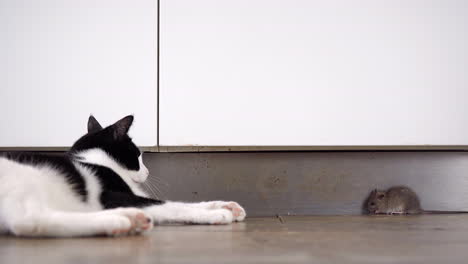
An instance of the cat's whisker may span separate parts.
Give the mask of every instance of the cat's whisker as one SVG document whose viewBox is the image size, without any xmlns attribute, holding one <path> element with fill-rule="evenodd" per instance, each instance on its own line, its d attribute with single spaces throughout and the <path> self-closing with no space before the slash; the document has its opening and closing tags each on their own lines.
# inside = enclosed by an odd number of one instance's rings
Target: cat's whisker
<svg viewBox="0 0 468 264">
<path fill-rule="evenodd" d="M 151 178 L 152 180 L 146 182 L 148 182 L 162 194 L 168 191 L 169 189 L 169 185 L 168 183 L 162 184 L 161 183 L 158 178 L 154 177 L 155 178 Z M 154 182 L 153 179 L 156 179 Z"/>
<path fill-rule="evenodd" d="M 155 188 L 162 198 L 164 196 L 163 192 L 157 187 L 157 185 L 152 186 Z"/>
<path fill-rule="evenodd" d="M 150 191 L 150 192 L 153 197 L 157 197 L 157 195 L 154 191 L 152 187 L 151 189 L 151 185 L 147 182 L 142 183 L 144 184 L 145 187 L 146 185 L 146 189 Z"/>
<path fill-rule="evenodd" d="M 158 182 L 158 184 L 165 185 L 165 186 L 169 186 L 169 183 L 165 180 L 164 180 L 161 178 L 151 175 L 147 176 L 150 177 L 151 180 L 154 180 Z"/>
<path fill-rule="evenodd" d="M 165 198 L 165 194 L 166 192 L 158 187 L 158 185 L 154 183 L 150 183 L 150 184 L 152 187 L 153 188 L 154 188 L 156 193 L 157 193 L 160 198 Z"/>
<path fill-rule="evenodd" d="M 156 192 L 158 198 L 162 198 L 163 194 L 157 187 L 156 185 L 150 184 L 151 185 L 151 189 L 152 187 L 155 191 L 155 194 Z"/>
<path fill-rule="evenodd" d="M 148 188 L 148 184 L 145 182 L 144 181 L 141 185 L 145 188 L 142 188 L 148 193 L 151 195 L 152 195 L 152 193 L 149 187 Z"/>
<path fill-rule="evenodd" d="M 164 186 L 168 187 L 169 185 L 169 183 L 168 183 L 164 180 L 160 178 L 156 177 L 152 178 L 159 184 L 162 186 Z"/>
<path fill-rule="evenodd" d="M 148 185 L 155 189 L 157 194 L 158 194 L 162 197 L 161 198 L 165 196 L 163 191 L 157 186 L 159 185 L 150 181 L 148 181 Z"/>
<path fill-rule="evenodd" d="M 151 189 L 152 187 L 154 191 L 155 189 L 154 193 L 156 193 L 156 196 L 154 196 L 158 199 L 163 199 L 163 195 L 160 191 L 159 192 L 157 188 L 154 188 L 157 186 L 151 185 Z"/>
</svg>

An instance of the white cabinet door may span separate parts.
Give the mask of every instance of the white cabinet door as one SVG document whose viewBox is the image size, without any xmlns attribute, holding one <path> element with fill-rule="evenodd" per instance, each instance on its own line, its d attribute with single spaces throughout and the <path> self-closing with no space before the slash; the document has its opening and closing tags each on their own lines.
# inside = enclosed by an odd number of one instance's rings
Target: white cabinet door
<svg viewBox="0 0 468 264">
<path fill-rule="evenodd" d="M 92 113 L 104 125 L 114 122 L 126 115 L 135 114 L 135 122 L 131 132 L 137 144 L 145 146 L 155 146 L 157 139 L 157 2 L 153 0 L 14 0 L 0 0 L 0 147 L 19 147 L 70 146 L 77 138 L 85 133 L 88 115 Z"/>
<path fill-rule="evenodd" d="M 160 145 L 171 146 L 196 145 L 293 145 L 328 146 L 371 145 L 468 145 L 468 2 L 452 0 L 412 0 L 398 1 L 376 0 L 293 0 L 289 1 L 255 0 L 161 0 Z"/>
</svg>

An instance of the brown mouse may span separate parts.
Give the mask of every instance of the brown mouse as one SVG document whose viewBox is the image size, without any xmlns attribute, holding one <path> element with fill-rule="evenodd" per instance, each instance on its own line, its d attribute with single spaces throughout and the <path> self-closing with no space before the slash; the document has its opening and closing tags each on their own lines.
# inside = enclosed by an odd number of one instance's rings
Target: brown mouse
<svg viewBox="0 0 468 264">
<path fill-rule="evenodd" d="M 420 201 L 416 193 L 408 187 L 404 186 L 395 186 L 385 190 L 373 190 L 369 195 L 365 203 L 365 208 L 368 214 L 431 214 L 443 214 L 464 213 L 468 213 L 463 211 L 426 211 L 421 208 Z"/>
</svg>

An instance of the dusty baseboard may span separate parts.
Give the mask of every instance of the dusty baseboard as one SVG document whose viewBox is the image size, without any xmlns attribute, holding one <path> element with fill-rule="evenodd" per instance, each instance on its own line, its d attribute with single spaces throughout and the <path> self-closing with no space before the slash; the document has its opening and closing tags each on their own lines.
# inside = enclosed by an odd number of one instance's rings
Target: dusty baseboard
<svg viewBox="0 0 468 264">
<path fill-rule="evenodd" d="M 468 152 L 432 152 L 422 151 L 420 152 L 293 152 L 219 153 L 150 153 L 145 155 L 145 161 L 152 174 L 151 184 L 157 186 L 162 193 L 162 198 L 174 200 L 195 201 L 219 199 L 238 201 L 245 206 L 250 216 L 295 215 L 327 215 L 360 214 L 363 200 L 370 190 L 377 188 L 386 188 L 393 185 L 409 185 L 420 195 L 423 207 L 432 210 L 468 210 Z"/>
</svg>

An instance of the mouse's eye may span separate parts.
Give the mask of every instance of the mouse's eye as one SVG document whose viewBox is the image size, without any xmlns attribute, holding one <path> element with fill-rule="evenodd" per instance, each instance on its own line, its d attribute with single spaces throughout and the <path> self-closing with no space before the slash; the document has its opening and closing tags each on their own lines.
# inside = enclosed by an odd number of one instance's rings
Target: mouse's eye
<svg viewBox="0 0 468 264">
<path fill-rule="evenodd" d="M 372 202 L 371 201 L 370 206 L 375 206 L 375 204 L 376 203 Z"/>
<path fill-rule="evenodd" d="M 380 200 L 384 198 L 386 196 L 384 194 L 380 194 L 379 196 L 378 194 L 378 199 Z"/>
</svg>

